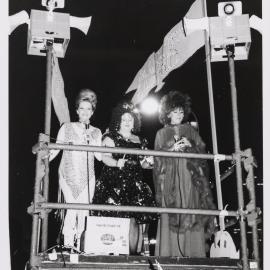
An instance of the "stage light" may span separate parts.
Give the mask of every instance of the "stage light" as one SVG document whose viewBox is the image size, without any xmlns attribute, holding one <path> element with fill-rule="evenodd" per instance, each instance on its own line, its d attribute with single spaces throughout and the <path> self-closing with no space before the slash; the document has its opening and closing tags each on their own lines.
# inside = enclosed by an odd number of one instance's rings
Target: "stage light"
<svg viewBox="0 0 270 270">
<path fill-rule="evenodd" d="M 219 2 L 218 5 L 218 16 L 222 17 L 225 16 L 232 16 L 230 15 L 238 16 L 242 15 L 242 2 L 240 1 L 233 1 L 229 2 Z"/>
<path fill-rule="evenodd" d="M 228 15 L 229 15 L 233 14 L 234 10 L 235 10 L 233 5 L 230 3 L 224 6 L 224 13 Z"/>
<path fill-rule="evenodd" d="M 211 52 L 210 55 L 212 62 L 221 61 L 227 61 L 227 55 L 226 48 L 231 45 L 234 49 L 234 60 L 247 60 L 248 58 L 249 50 L 251 42 L 251 37 L 249 21 L 249 15 L 245 14 L 242 14 L 242 1 L 231 1 L 229 2 L 222 2 L 218 3 L 218 17 L 209 17 L 209 31 Z"/>
<path fill-rule="evenodd" d="M 158 102 L 155 98 L 151 97 L 146 98 L 140 105 L 141 109 L 140 111 L 144 114 L 150 115 L 154 114 L 158 112 L 159 103 Z"/>
<path fill-rule="evenodd" d="M 54 12 L 54 9 L 60 8 L 64 8 L 64 0 L 42 0 L 42 5 L 46 7 L 48 11 L 36 10 L 31 10 L 30 18 L 30 22 L 28 34 L 27 51 L 29 55 L 34 55 L 45 56 L 46 52 L 47 44 L 52 44 L 53 49 L 57 57 L 64 58 L 70 39 L 70 27 L 75 28 L 81 31 L 86 35 L 89 29 L 91 21 L 91 16 L 83 18 L 79 17 L 71 16 L 67 13 Z"/>
</svg>

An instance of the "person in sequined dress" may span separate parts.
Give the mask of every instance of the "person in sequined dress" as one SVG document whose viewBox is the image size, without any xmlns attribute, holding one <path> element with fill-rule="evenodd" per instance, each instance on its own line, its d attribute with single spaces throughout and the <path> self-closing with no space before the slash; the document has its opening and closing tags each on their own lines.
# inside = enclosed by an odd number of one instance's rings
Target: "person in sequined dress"
<svg viewBox="0 0 270 270">
<path fill-rule="evenodd" d="M 68 151 L 64 150 L 59 168 L 59 185 L 64 197 L 65 203 L 91 203 L 94 194 L 95 184 L 94 157 L 101 161 L 101 154 L 97 153 L 81 151 Z M 100 130 L 90 124 L 90 120 L 95 110 L 97 102 L 96 94 L 92 90 L 86 89 L 82 89 L 79 93 L 76 99 L 76 110 L 79 120 L 76 122 L 64 123 L 59 130 L 57 137 L 57 143 L 64 144 L 88 145 L 97 146 L 101 146 L 101 142 L 102 134 Z M 62 233 L 64 236 L 64 245 L 73 247 L 76 246 L 80 250 L 80 237 L 85 228 L 85 217 L 89 215 L 89 211 L 85 210 L 69 210 L 66 211 Z M 50 153 L 50 161 L 54 159 L 59 152 L 59 150 L 52 150 Z"/>
<path fill-rule="evenodd" d="M 150 188 L 143 180 L 143 168 L 150 168 L 149 159 L 137 155 L 123 154 L 119 154 L 115 153 L 111 154 L 106 153 L 101 157 L 104 164 L 101 174 L 97 181 L 93 202 L 95 204 L 125 205 L 128 206 L 155 206 L 155 202 L 154 197 Z M 114 108 L 108 132 L 103 135 L 103 145 L 110 147 L 137 148 L 145 148 L 145 141 L 135 134 L 140 130 L 140 115 L 134 111 L 134 107 L 131 103 L 123 102 Z M 153 214 L 130 212 L 95 211 L 94 215 L 126 218 L 130 218 L 131 229 L 134 239 L 130 239 L 130 249 L 131 253 L 136 252 L 138 243 L 134 243 L 137 241 L 136 236 L 138 233 L 138 224 L 145 224 L 153 220 L 157 219 L 157 215 Z"/>
</svg>

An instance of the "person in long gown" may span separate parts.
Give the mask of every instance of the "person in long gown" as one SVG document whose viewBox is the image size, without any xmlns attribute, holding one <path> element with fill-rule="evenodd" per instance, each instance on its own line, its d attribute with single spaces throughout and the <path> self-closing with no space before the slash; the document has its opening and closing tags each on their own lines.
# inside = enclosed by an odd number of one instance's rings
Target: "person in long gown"
<svg viewBox="0 0 270 270">
<path fill-rule="evenodd" d="M 91 203 L 94 194 L 95 186 L 94 156 L 101 161 L 101 154 L 97 153 L 82 151 L 70 151 L 64 150 L 62 156 L 59 168 L 59 185 L 64 197 L 65 203 Z M 92 90 L 86 89 L 82 89 L 79 93 L 76 99 L 76 111 L 79 118 L 77 122 L 64 123 L 59 130 L 57 137 L 57 143 L 68 144 L 84 145 L 101 146 L 101 142 L 102 134 L 100 130 L 90 124 L 90 120 L 95 110 L 97 102 L 96 94 Z M 85 217 L 89 215 L 89 211 L 85 210 L 67 210 L 66 213 L 62 233 L 64 237 L 64 245 L 67 246 L 76 247 L 80 250 L 80 237 L 85 228 Z M 59 150 L 52 150 L 50 154 L 50 160 L 53 160 L 59 152 Z"/>
<path fill-rule="evenodd" d="M 171 158 L 155 157 L 154 162 L 153 176 L 156 194 L 156 201 L 159 207 L 198 209 L 216 209 L 209 185 L 207 161 L 201 159 Z M 155 252 L 155 256 L 203 257 L 206 257 L 206 239 L 211 236 L 214 228 L 214 218 L 209 216 L 184 214 L 161 214 L 160 220 L 158 224 L 157 235 L 157 240 Z M 189 124 L 185 122 L 191 110 L 191 101 L 189 97 L 177 91 L 171 91 L 161 99 L 159 118 L 164 127 L 157 131 L 155 142 L 155 150 L 175 151 L 195 153 L 205 153 L 205 144 L 196 130 Z"/>
<path fill-rule="evenodd" d="M 155 200 L 150 188 L 143 180 L 143 168 L 151 168 L 147 159 L 137 155 L 123 154 L 119 154 L 115 153 L 111 154 L 102 154 L 102 160 L 104 164 L 99 178 L 97 179 L 96 188 L 93 200 L 93 204 L 127 205 L 125 206 L 155 206 Z M 134 112 L 134 106 L 130 103 L 126 102 L 122 102 L 114 108 L 108 132 L 103 135 L 103 145 L 110 147 L 137 148 L 146 148 L 145 141 L 135 134 L 140 130 L 140 119 L 139 114 Z M 135 253 L 139 251 L 138 245 L 139 229 L 138 224 L 147 224 L 152 220 L 157 219 L 157 214 L 129 212 L 99 211 L 94 211 L 94 215 L 126 218 L 130 218 L 130 253 Z"/>
</svg>

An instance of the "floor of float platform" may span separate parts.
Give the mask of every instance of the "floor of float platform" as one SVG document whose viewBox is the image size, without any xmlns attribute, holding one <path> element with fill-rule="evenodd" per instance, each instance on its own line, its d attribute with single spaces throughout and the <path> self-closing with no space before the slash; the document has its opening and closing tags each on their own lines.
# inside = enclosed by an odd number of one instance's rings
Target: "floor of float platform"
<svg viewBox="0 0 270 270">
<path fill-rule="evenodd" d="M 232 259 L 224 258 L 183 258 L 175 257 L 133 256 L 127 256 L 123 255 L 117 256 L 98 256 L 77 254 L 75 255 L 57 253 L 53 255 L 56 257 L 52 259 L 49 258 L 49 254 L 40 254 L 37 258 L 38 269 L 78 269 L 80 270 L 87 269 L 145 269 L 168 270 L 173 269 L 196 270 L 200 269 L 201 270 L 219 270 L 242 269 L 241 261 Z M 161 268 L 157 267 L 160 263 Z"/>
</svg>

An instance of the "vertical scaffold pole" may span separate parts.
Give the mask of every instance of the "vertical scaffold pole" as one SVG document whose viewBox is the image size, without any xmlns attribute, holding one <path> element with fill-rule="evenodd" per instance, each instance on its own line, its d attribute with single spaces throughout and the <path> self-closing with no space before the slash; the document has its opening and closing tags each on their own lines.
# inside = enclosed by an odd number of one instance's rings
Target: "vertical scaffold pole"
<svg viewBox="0 0 270 270">
<path fill-rule="evenodd" d="M 254 175 L 254 171 L 253 164 L 250 164 L 248 172 L 249 176 L 247 186 L 249 193 L 250 200 L 252 204 L 253 209 L 251 212 L 251 214 L 257 215 L 256 197 L 255 190 Z M 252 223 L 251 228 L 252 226 L 252 236 L 253 250 L 253 254 L 254 258 L 257 262 L 258 266 L 258 270 L 260 269 L 259 246 L 258 248 L 258 235 L 257 220 L 255 219 Z M 252 159 L 253 161 L 252 151 L 253 150 L 249 149 L 250 157 L 251 155 Z"/>
<path fill-rule="evenodd" d="M 30 259 L 30 266 L 35 266 L 35 256 L 37 256 L 39 248 L 39 242 L 40 224 L 40 220 L 39 213 L 35 213 L 35 207 L 36 203 L 40 200 L 41 193 L 41 189 L 42 175 L 40 174 L 41 168 L 41 162 L 42 162 L 41 158 L 41 154 L 39 152 L 37 153 L 36 162 L 35 180 L 34 193 L 33 205 L 32 214 L 33 217 L 32 222 L 32 231 L 31 238 Z M 40 142 L 40 137 L 39 140 Z"/>
<path fill-rule="evenodd" d="M 260 269 L 260 260 L 259 256 L 258 239 L 258 234 L 257 221 L 255 220 L 252 226 L 252 231 L 253 247 L 254 259 L 257 261 L 258 265 L 258 269 Z M 255 210 L 253 211 L 256 211 L 256 200 L 255 191 L 254 178 L 253 167 L 251 168 L 252 174 L 252 184 L 251 184 L 253 187 L 251 191 L 250 192 L 250 197 L 252 201 L 254 201 Z"/>
<path fill-rule="evenodd" d="M 213 154 L 218 154 L 218 149 L 217 140 L 216 129 L 215 112 L 213 95 L 212 76 L 211 69 L 210 56 L 209 37 L 207 31 L 204 31 L 205 39 L 205 45 L 206 63 L 207 75 L 208 89 L 209 101 L 210 113 L 211 127 Z M 215 176 L 216 182 L 216 186 L 218 205 L 218 209 L 221 210 L 223 209 L 223 203 L 221 187 L 220 172 L 219 164 L 218 161 L 214 161 Z M 203 2 L 204 16 L 207 17 L 206 0 L 203 0 Z M 220 217 L 219 221 L 220 225 L 224 225 L 224 218 Z"/>
<path fill-rule="evenodd" d="M 243 212 L 244 208 L 243 184 L 242 179 L 241 156 L 240 146 L 239 123 L 238 117 L 237 100 L 237 95 L 235 79 L 234 53 L 234 46 L 229 44 L 226 48 L 226 52 L 228 57 L 229 70 L 230 78 L 231 96 L 232 108 L 233 123 L 234 143 L 236 162 L 237 189 L 238 199 L 238 205 L 240 213 L 240 224 L 241 242 L 241 246 L 243 266 L 243 270 L 249 270 L 248 259 L 247 249 L 246 230 L 246 225 Z"/>
<path fill-rule="evenodd" d="M 51 42 L 47 42 L 46 67 L 46 86 L 45 109 L 45 125 L 44 127 L 45 133 L 50 139 L 51 121 L 51 111 L 52 89 L 52 65 L 53 49 L 53 45 Z M 43 251 L 47 249 L 48 243 L 48 213 L 44 213 L 44 216 L 42 221 L 41 248 Z M 48 199 L 49 189 L 49 158 L 47 158 L 43 161 L 45 161 L 45 174 L 43 182 L 43 195 L 44 199 L 47 203 Z"/>
</svg>

